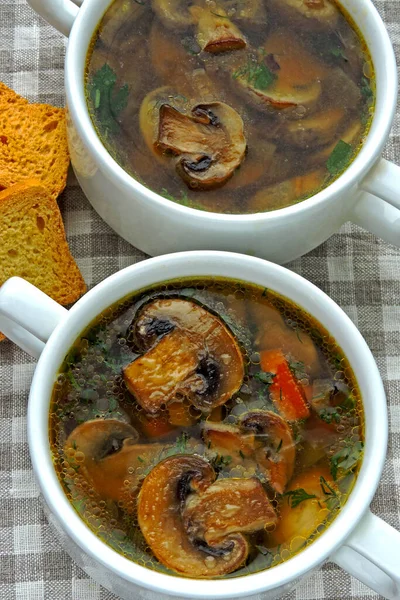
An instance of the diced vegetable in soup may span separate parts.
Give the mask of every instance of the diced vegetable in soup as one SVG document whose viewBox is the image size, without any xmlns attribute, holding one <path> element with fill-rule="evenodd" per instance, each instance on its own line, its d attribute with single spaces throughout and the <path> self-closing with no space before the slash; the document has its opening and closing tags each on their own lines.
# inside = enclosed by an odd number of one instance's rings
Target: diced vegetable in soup
<svg viewBox="0 0 400 600">
<path fill-rule="evenodd" d="M 86 85 L 88 107 L 95 127 L 105 147 L 122 167 L 142 184 L 169 200 L 197 209 L 232 214 L 255 213 L 279 209 L 307 199 L 325 188 L 343 172 L 356 156 L 369 129 L 373 113 L 375 81 L 371 58 L 363 38 L 351 19 L 336 0 L 194 0 L 187 2 L 164 0 L 115 0 L 104 15 L 95 34 L 87 60 Z"/>
<path fill-rule="evenodd" d="M 272 568 L 308 546 L 338 515 L 355 483 L 363 455 L 364 423 L 360 394 L 350 365 L 330 334 L 307 313 L 276 293 L 242 282 L 223 279 L 196 279 L 170 282 L 139 292 L 108 309 L 80 335 L 65 359 L 55 384 L 50 413 L 50 437 L 54 464 L 66 494 L 76 511 L 98 537 L 129 559 L 156 571 L 194 578 L 236 577 Z"/>
</svg>

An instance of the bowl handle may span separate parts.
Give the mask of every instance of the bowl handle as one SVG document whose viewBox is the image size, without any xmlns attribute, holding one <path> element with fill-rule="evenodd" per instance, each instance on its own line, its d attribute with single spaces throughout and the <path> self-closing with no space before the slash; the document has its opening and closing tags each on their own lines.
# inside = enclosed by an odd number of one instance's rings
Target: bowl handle
<svg viewBox="0 0 400 600">
<path fill-rule="evenodd" d="M 66 36 L 68 36 L 83 0 L 27 0 L 28 4 L 51 25 Z"/>
<path fill-rule="evenodd" d="M 19 277 L 13 277 L 6 281 L 0 288 L 0 331 L 7 337 L 28 353 L 35 358 L 39 358 L 46 342 L 57 325 L 68 316 L 68 311 L 37 288 Z"/>
<path fill-rule="evenodd" d="M 368 174 L 360 184 L 360 188 L 364 191 L 361 195 L 359 200 L 353 208 L 350 216 L 350 220 L 373 233 L 387 242 L 400 247 L 400 167 L 384 159 L 380 159 L 375 166 Z"/>
<path fill-rule="evenodd" d="M 388 600 L 400 600 L 400 533 L 381 519 L 373 514 L 368 510 L 356 528 L 344 544 L 330 559 L 370 588 Z"/>
</svg>

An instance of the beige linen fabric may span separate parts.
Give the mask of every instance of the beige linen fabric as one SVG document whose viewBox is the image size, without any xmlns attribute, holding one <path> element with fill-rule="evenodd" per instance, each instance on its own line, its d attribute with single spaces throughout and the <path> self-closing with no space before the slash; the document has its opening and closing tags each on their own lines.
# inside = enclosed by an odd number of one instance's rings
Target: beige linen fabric
<svg viewBox="0 0 400 600">
<path fill-rule="evenodd" d="M 0 345 L 0 599 L 8 600 L 114 600 L 114 596 L 87 577 L 72 561 L 59 545 L 43 513 L 29 458 L 26 434 L 26 414 L 28 393 L 35 362 L 7 340 Z M 365 337 L 378 363 L 388 398 L 390 422 L 390 439 L 385 471 L 371 509 L 394 527 L 400 528 L 400 250 L 390 247 L 372 235 L 347 223 L 340 232 L 314 251 L 287 266 L 310 280 L 326 292 L 346 311 Z M 60 106 L 64 104 L 63 81 L 63 65 L 66 42 L 64 38 L 34 14 L 24 0 L 0 0 L 0 79 L 32 101 L 47 102 Z M 78 262 L 89 288 L 123 267 L 145 259 L 144 255 L 115 235 L 91 208 L 73 177 L 59 200 L 72 253 Z M 329 564 L 285 598 L 292 600 L 358 599 L 375 600 L 378 596 L 335 566 Z M 386 23 L 399 60 L 400 56 L 400 0 L 378 0 L 376 5 Z M 400 163 L 400 120 L 398 114 L 384 156 Z"/>
</svg>

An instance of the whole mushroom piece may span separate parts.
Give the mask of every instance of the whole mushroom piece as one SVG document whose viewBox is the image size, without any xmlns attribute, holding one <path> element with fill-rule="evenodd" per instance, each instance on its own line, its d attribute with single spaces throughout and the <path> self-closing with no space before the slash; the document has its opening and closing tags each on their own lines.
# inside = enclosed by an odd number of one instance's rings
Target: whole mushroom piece
<svg viewBox="0 0 400 600">
<path fill-rule="evenodd" d="M 159 152 L 172 154 L 178 157 L 176 164 L 176 169 L 188 186 L 194 189 L 206 189 L 213 188 L 223 185 L 231 176 L 244 159 L 246 150 L 246 139 L 244 133 L 244 125 L 241 117 L 233 108 L 223 102 L 213 102 L 206 104 L 200 104 L 194 107 L 189 116 L 177 110 L 168 104 L 163 104 L 159 111 L 159 127 L 158 136 L 155 146 Z"/>
<path fill-rule="evenodd" d="M 124 379 L 127 386 L 139 404 L 148 412 L 154 414 L 171 401 L 185 398 L 198 409 L 207 412 L 229 400 L 241 387 L 244 375 L 244 365 L 242 353 L 236 339 L 220 319 L 198 304 L 179 298 L 153 300 L 142 308 L 132 325 L 132 332 L 137 345 L 144 354 L 124 369 Z"/>
<path fill-rule="evenodd" d="M 241 531 L 250 533 L 276 522 L 276 515 L 259 481 L 255 480 L 228 479 L 214 483 L 215 473 L 208 462 L 196 455 L 180 455 L 166 459 L 158 464 L 145 479 L 138 497 L 138 522 L 146 541 L 155 555 L 161 563 L 178 573 L 196 578 L 220 576 L 234 571 L 244 564 L 249 552 L 249 543 Z"/>
</svg>

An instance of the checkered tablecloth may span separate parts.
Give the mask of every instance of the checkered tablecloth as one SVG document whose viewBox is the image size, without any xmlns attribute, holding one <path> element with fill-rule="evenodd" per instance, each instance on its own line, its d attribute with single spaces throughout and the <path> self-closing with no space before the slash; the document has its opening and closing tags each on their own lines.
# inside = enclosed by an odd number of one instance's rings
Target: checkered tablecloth
<svg viewBox="0 0 400 600">
<path fill-rule="evenodd" d="M 43 513 L 29 457 L 26 433 L 27 399 L 35 362 L 7 340 L 0 345 L 0 600 L 112 600 L 116 597 L 88 578 L 72 561 L 59 545 Z M 400 250 L 387 245 L 370 234 L 347 223 L 341 231 L 317 249 L 287 266 L 320 287 L 342 307 L 362 332 L 376 359 L 384 382 L 389 404 L 390 439 L 385 471 L 371 509 L 394 527 L 400 528 Z M 0 79 L 32 101 L 63 105 L 63 65 L 66 40 L 37 16 L 23 0 L 0 0 Z M 116 236 L 91 208 L 72 175 L 66 190 L 59 200 L 71 249 L 90 288 L 118 270 L 145 258 L 142 253 Z M 286 598 L 292 600 L 321 599 L 374 599 L 378 596 L 335 566 L 328 564 Z M 379 0 L 376 5 L 386 23 L 397 54 L 400 60 L 400 0 Z M 385 154 L 386 158 L 400 163 L 400 123 L 399 112 Z"/>
</svg>

